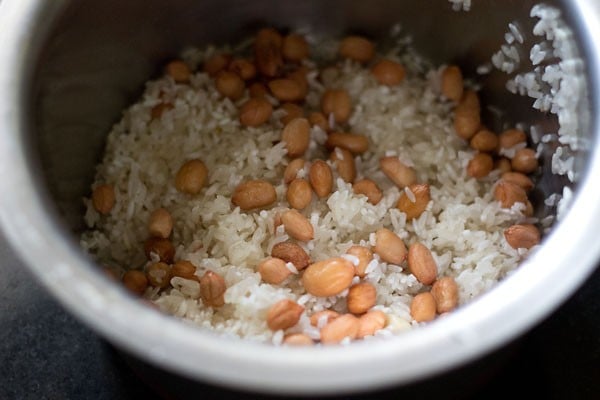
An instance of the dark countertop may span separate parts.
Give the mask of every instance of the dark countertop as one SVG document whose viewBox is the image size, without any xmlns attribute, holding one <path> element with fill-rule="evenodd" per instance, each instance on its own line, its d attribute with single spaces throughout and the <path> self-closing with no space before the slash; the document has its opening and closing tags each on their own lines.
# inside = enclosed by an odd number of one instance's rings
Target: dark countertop
<svg viewBox="0 0 600 400">
<path fill-rule="evenodd" d="M 256 399 L 264 396 L 235 392 L 206 385 L 196 385 L 191 396 L 180 379 L 132 359 L 115 349 L 65 311 L 33 278 L 0 237 L 0 381 L 0 400 L 11 399 L 180 399 L 185 398 Z M 535 328 L 514 342 L 472 364 L 446 375 L 407 387 L 343 398 L 358 400 L 374 399 L 431 398 L 495 399 L 523 393 L 519 386 L 536 398 L 555 399 L 585 399 L 600 398 L 600 268 L 559 310 Z"/>
</svg>

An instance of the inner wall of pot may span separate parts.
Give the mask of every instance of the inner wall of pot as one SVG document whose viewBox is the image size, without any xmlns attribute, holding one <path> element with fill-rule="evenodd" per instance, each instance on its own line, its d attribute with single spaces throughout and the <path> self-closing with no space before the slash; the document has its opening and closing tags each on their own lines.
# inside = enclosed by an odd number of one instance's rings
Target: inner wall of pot
<svg viewBox="0 0 600 400">
<path fill-rule="evenodd" d="M 530 34 L 536 21 L 528 16 L 534 1 L 512 0 L 477 0 L 469 12 L 455 11 L 448 0 L 430 0 L 424 3 L 407 0 L 342 1 L 296 0 L 260 1 L 209 1 L 182 0 L 167 2 L 156 0 L 83 0 L 67 4 L 44 48 L 37 67 L 34 140 L 37 144 L 45 181 L 58 212 L 67 229 L 77 234 L 83 229 L 83 197 L 88 196 L 96 165 L 101 159 L 107 133 L 120 118 L 122 111 L 140 95 L 145 81 L 160 74 L 165 61 L 177 56 L 184 47 L 234 42 L 252 35 L 259 27 L 272 26 L 282 29 L 309 29 L 318 34 L 339 36 L 350 33 L 360 33 L 376 40 L 386 37 L 397 23 L 412 37 L 415 48 L 435 64 L 452 63 L 460 65 L 467 77 L 476 79 L 483 84 L 482 104 L 493 105 L 503 113 L 484 113 L 485 124 L 497 131 L 519 122 L 527 126 L 538 124 L 549 132 L 558 130 L 556 117 L 532 110 L 533 99 L 509 93 L 505 88 L 508 75 L 495 69 L 483 76 L 477 74 L 478 67 L 489 64 L 491 56 L 504 45 L 509 23 L 514 23 L 524 35 L 524 49 L 541 39 Z M 543 176 L 532 197 L 541 217 L 555 210 L 544 206 L 543 199 L 551 193 L 560 193 L 566 179 L 549 174 L 552 149 L 550 145 L 542 156 Z M 560 2 L 548 1 L 552 5 L 560 6 Z"/>
</svg>

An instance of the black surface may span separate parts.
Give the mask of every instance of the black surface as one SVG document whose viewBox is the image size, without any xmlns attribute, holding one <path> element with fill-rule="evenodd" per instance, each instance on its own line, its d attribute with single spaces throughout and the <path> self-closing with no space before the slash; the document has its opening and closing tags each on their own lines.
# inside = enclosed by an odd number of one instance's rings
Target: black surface
<svg viewBox="0 0 600 400">
<path fill-rule="evenodd" d="M 208 385 L 191 384 L 182 379 L 155 369 L 120 353 L 64 311 L 32 277 L 16 259 L 0 237 L 0 399 L 188 399 L 243 399 L 276 398 L 227 390 Z M 518 396 L 525 391 L 536 398 L 551 399 L 600 399 L 600 268 L 580 290 L 551 316 L 530 332 L 502 349 L 452 373 L 409 386 L 355 396 L 341 396 L 345 399 L 492 399 Z"/>
</svg>

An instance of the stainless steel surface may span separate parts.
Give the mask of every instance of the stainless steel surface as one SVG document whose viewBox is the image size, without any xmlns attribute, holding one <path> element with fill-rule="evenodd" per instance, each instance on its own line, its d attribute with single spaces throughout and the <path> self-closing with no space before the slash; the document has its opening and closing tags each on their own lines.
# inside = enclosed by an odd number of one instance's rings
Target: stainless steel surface
<svg viewBox="0 0 600 400">
<path fill-rule="evenodd" d="M 595 221 L 600 220 L 600 191 L 591 178 L 600 172 L 600 155 L 595 147 L 580 156 L 586 170 L 571 210 L 542 246 L 518 272 L 489 293 L 449 317 L 385 343 L 357 344 L 347 348 L 303 349 L 274 349 L 268 346 L 222 339 L 144 307 L 100 274 L 77 246 L 75 233 L 81 226 L 81 197 L 85 195 L 107 131 L 118 118 L 120 110 L 138 94 L 144 81 L 157 71 L 157 65 L 185 45 L 234 40 L 264 22 L 291 28 L 308 25 L 326 33 L 341 33 L 351 29 L 379 36 L 398 21 L 415 37 L 415 46 L 436 61 L 458 62 L 471 72 L 501 45 L 508 22 L 516 20 L 529 30 L 532 23 L 527 14 L 534 1 L 477 1 L 471 13 L 454 13 L 446 0 L 429 1 L 426 12 L 422 3 L 408 1 L 386 2 L 306 2 L 186 1 L 163 2 L 155 1 L 81 1 L 5 0 L 0 6 L 0 23 L 5 34 L 0 73 L 0 177 L 5 189 L 0 201 L 1 227 L 32 271 L 71 312 L 112 342 L 143 359 L 192 378 L 201 378 L 228 385 L 272 392 L 318 393 L 367 390 L 377 387 L 410 382 L 456 367 L 501 345 L 525 331 L 557 307 L 593 271 L 600 249 Z M 599 48 L 592 38 L 600 36 L 600 4 L 593 0 L 558 2 L 576 31 L 580 51 L 587 64 L 590 115 L 598 115 Z M 531 122 L 545 117 L 537 113 L 523 113 L 531 101 L 501 94 L 502 75 L 494 74 L 489 79 L 485 99 L 506 108 L 508 120 Z M 584 133 L 594 142 L 599 134 L 596 119 Z"/>
</svg>

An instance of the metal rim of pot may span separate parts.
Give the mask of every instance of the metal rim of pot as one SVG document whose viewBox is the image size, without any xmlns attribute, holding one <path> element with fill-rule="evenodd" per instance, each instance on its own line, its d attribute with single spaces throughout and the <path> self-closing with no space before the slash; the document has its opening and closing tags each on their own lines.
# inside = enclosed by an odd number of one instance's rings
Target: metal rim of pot
<svg viewBox="0 0 600 400">
<path fill-rule="evenodd" d="M 222 338 L 158 312 L 142 304 L 97 271 L 92 263 L 70 242 L 62 239 L 65 235 L 48 205 L 48 201 L 31 166 L 26 141 L 21 133 L 31 128 L 22 110 L 29 92 L 28 80 L 31 76 L 31 65 L 48 27 L 48 16 L 60 8 L 60 3 L 35 0 L 17 1 L 5 0 L 0 7 L 0 24 L 3 28 L 4 42 L 0 72 L 0 178 L 4 185 L 0 203 L 0 220 L 4 233 L 33 273 L 65 307 L 106 339 L 135 356 L 187 377 L 245 389 L 276 393 L 345 393 L 411 382 L 460 365 L 493 350 L 526 331 L 555 309 L 590 275 L 598 260 L 597 223 L 600 219 L 600 187 L 593 182 L 594 176 L 600 175 L 600 151 L 597 147 L 591 152 L 588 166 L 567 215 L 546 239 L 542 248 L 520 267 L 519 273 L 447 318 L 442 318 L 420 329 L 407 332 L 398 340 L 358 343 L 348 347 L 302 348 L 274 348 L 268 345 Z M 587 35 L 582 46 L 586 48 L 593 108 L 592 115 L 600 115 L 598 96 L 600 92 L 600 46 L 591 39 L 600 36 L 600 8 L 591 0 L 575 0 L 572 5 Z M 597 137 L 600 133 L 597 119 L 592 122 Z M 545 273 L 538 272 L 541 265 Z"/>
</svg>

